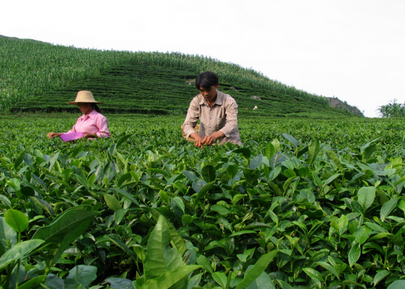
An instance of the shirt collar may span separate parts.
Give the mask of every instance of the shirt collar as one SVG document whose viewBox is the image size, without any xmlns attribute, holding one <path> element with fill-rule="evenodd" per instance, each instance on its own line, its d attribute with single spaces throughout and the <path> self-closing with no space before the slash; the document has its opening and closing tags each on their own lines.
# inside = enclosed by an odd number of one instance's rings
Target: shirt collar
<svg viewBox="0 0 405 289">
<path fill-rule="evenodd" d="M 216 104 L 218 105 L 222 105 L 224 98 L 224 94 L 221 92 L 217 90 L 217 96 L 215 102 L 213 106 Z M 201 97 L 199 105 L 205 105 L 209 106 L 207 102 L 204 97 L 200 94 Z"/>
<path fill-rule="evenodd" d="M 89 118 L 94 119 L 95 117 L 95 116 L 99 113 L 95 111 L 97 110 L 93 110 L 92 112 L 87 115 L 83 114 L 80 118 L 82 120 L 88 119 Z"/>
</svg>

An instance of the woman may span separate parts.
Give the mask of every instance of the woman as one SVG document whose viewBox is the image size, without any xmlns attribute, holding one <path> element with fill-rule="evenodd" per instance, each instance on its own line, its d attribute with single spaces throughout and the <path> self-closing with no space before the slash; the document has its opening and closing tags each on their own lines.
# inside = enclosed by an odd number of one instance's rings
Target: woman
<svg viewBox="0 0 405 289">
<path fill-rule="evenodd" d="M 79 91 L 74 102 L 68 102 L 68 104 L 78 105 L 79 109 L 84 115 L 80 116 L 73 128 L 66 133 L 80 132 L 85 133 L 83 137 L 88 138 L 106 138 L 112 136 L 108 130 L 106 117 L 101 114 L 101 111 L 97 104 L 102 102 L 96 102 L 91 92 L 91 91 Z M 47 135 L 49 139 L 51 139 L 62 135 L 63 133 L 50 132 Z"/>
</svg>

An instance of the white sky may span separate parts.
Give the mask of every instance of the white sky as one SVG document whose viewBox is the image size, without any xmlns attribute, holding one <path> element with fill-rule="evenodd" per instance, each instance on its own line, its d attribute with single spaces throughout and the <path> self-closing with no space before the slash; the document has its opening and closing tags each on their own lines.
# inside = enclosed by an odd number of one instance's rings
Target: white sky
<svg viewBox="0 0 405 289">
<path fill-rule="evenodd" d="M 377 108 L 395 99 L 400 103 L 405 103 L 405 0 L 207 0 L 203 1 L 181 0 L 120 0 L 112 1 L 74 0 L 66 1 L 44 0 L 7 0 L 0 3 L 0 35 L 22 38 L 28 38 L 63 45 L 87 48 L 142 51 L 178 52 L 208 56 L 225 62 L 229 62 L 259 71 L 270 78 L 308 92 L 331 97 L 335 96 L 351 105 L 356 106 L 368 117 L 378 117 Z"/>
</svg>

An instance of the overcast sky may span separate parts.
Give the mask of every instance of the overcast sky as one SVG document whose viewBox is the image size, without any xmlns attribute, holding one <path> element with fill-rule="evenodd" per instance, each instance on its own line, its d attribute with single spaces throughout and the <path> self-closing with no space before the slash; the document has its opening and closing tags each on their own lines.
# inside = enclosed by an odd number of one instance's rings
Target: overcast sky
<svg viewBox="0 0 405 289">
<path fill-rule="evenodd" d="M 360 109 L 368 117 L 378 117 L 377 108 L 395 99 L 400 103 L 405 103 L 405 0 L 231 0 L 198 1 L 186 0 L 151 0 L 143 1 L 133 0 L 97 1 L 14 0 L 0 2 L 0 35 L 22 38 L 28 38 L 63 45 L 87 48 L 139 51 L 177 52 L 202 55 L 256 70 L 270 78 L 308 92 L 330 97 L 334 96 Z"/>
</svg>

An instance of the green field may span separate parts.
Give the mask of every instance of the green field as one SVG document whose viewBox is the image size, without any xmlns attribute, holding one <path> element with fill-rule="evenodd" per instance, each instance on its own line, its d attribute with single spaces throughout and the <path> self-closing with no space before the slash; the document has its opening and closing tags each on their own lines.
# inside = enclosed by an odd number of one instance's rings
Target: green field
<svg viewBox="0 0 405 289">
<path fill-rule="evenodd" d="M 112 135 L 110 139 L 64 143 L 59 139 L 47 140 L 46 133 L 50 131 L 67 131 L 79 115 L 65 114 L 37 115 L 1 116 L 0 206 L 5 219 L 1 217 L 1 263 L 2 285 L 16 283 L 18 265 L 21 288 L 37 288 L 41 282 L 50 288 L 79 288 L 79 283 L 88 288 L 164 288 L 179 279 L 175 288 L 333 288 L 356 286 L 366 288 L 383 288 L 404 277 L 404 209 L 404 135 L 400 129 L 405 121 L 386 119 L 364 119 L 318 120 L 240 119 L 240 129 L 243 146 L 229 144 L 199 149 L 182 139 L 180 127 L 185 117 L 176 116 L 107 115 Z M 4 222 L 25 223 L 18 216 L 19 211 L 27 219 L 20 236 Z M 20 255 L 13 249 L 20 243 L 28 248 Z M 8 237 L 12 244 L 4 242 Z"/>
<path fill-rule="evenodd" d="M 2 89 L 0 91 L 0 110 L 15 112 L 70 112 L 76 109 L 65 104 L 74 98 L 78 90 L 91 90 L 97 99 L 104 102 L 104 111 L 110 113 L 143 113 L 161 115 L 184 115 L 192 98 L 198 92 L 192 83 L 198 73 L 207 70 L 215 71 L 220 77 L 220 90 L 230 94 L 237 100 L 241 114 L 289 117 L 334 118 L 356 116 L 348 111 L 331 108 L 324 97 L 310 94 L 269 79 L 252 70 L 242 68 L 238 65 L 225 63 L 200 56 L 186 55 L 178 53 L 155 53 L 108 51 L 101 51 L 58 46 L 36 41 L 15 39 L 0 37 L 0 52 L 3 57 L 0 60 Z M 257 105 L 260 110 L 254 111 L 250 110 Z M 252 99 L 251 96 L 259 96 L 261 100 Z"/>
<path fill-rule="evenodd" d="M 202 57 L 177 54 L 116 52 L 79 49 L 31 41 L 0 37 L 0 44 L 2 75 L 0 133 L 0 288 L 86 288 L 181 289 L 204 288 L 268 289 L 277 288 L 404 288 L 405 264 L 404 250 L 405 200 L 404 196 L 405 172 L 405 134 L 402 129 L 405 123 L 401 118 L 375 119 L 362 118 L 345 111 L 330 108 L 322 97 L 306 93 L 270 80 L 256 72 Z M 221 78 L 220 89 L 234 96 L 240 107 L 239 128 L 243 146 L 227 144 L 199 149 L 182 138 L 181 129 L 188 104 L 197 91 L 190 83 L 197 73 L 208 69 L 216 70 Z M 102 100 L 112 138 L 63 143 L 60 138 L 50 140 L 45 136 L 49 131 L 63 132 L 69 130 L 80 115 L 77 107 L 67 105 L 80 89 L 91 89 L 97 100 Z M 250 95 L 259 95 L 263 100 L 252 100 Z M 259 105 L 258 111 L 244 110 Z"/>
</svg>

